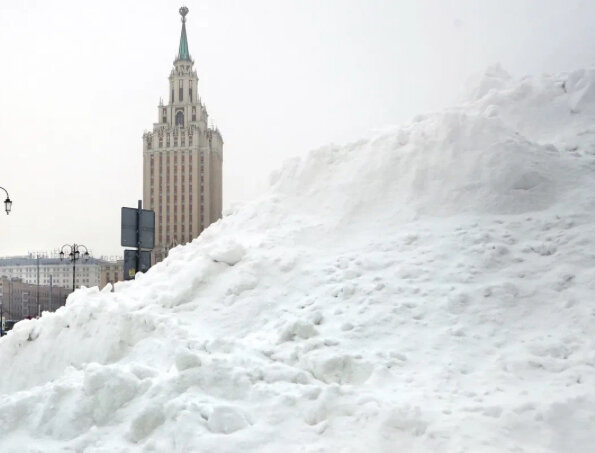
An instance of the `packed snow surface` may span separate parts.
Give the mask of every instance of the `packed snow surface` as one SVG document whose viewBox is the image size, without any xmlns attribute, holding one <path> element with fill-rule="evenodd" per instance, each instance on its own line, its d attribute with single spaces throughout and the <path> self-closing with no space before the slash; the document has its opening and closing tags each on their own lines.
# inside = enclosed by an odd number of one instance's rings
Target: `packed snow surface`
<svg viewBox="0 0 595 453">
<path fill-rule="evenodd" d="M 67 306 L 38 320 L 21 322 L 0 343 L 0 452 L 216 452 L 220 453 L 463 452 L 586 452 L 595 450 L 595 68 L 554 76 L 514 80 L 499 67 L 489 69 L 458 108 L 425 116 L 380 137 L 341 147 L 329 146 L 286 164 L 275 176 L 267 196 L 230 212 L 189 245 L 171 250 L 170 257 L 133 282 L 117 284 L 114 291 L 82 288 L 70 297 Z"/>
</svg>

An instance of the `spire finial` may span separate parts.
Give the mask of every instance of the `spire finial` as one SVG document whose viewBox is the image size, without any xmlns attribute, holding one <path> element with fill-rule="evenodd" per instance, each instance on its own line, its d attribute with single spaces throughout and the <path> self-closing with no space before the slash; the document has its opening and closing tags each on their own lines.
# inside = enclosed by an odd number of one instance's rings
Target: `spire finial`
<svg viewBox="0 0 595 453">
<path fill-rule="evenodd" d="M 185 22 L 185 16 L 188 14 L 189 10 L 186 6 L 182 6 L 179 10 L 179 12 L 182 17 L 182 22 Z"/>
<path fill-rule="evenodd" d="M 178 55 L 176 60 L 182 60 L 191 61 L 189 52 L 188 47 L 185 24 L 186 16 L 190 10 L 186 6 L 182 6 L 179 10 L 179 12 L 182 17 L 182 29 L 181 33 L 179 50 Z"/>
</svg>

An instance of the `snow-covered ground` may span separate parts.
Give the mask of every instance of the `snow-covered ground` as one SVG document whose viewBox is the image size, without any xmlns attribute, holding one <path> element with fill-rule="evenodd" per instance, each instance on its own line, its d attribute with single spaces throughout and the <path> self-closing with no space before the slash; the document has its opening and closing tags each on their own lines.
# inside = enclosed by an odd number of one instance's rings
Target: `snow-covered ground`
<svg viewBox="0 0 595 453">
<path fill-rule="evenodd" d="M 561 75 L 513 80 L 500 68 L 493 67 L 477 82 L 462 105 L 441 113 L 422 116 L 384 136 L 343 147 L 329 147 L 313 151 L 303 159 L 290 162 L 275 175 L 267 195 L 228 214 L 193 243 L 173 250 L 170 257 L 134 282 L 117 284 L 115 292 L 82 289 L 70 297 L 68 306 L 37 321 L 24 321 L 0 342 L 0 452 L 219 452 L 305 453 L 376 452 L 550 452 L 569 453 L 595 450 L 595 68 Z"/>
</svg>

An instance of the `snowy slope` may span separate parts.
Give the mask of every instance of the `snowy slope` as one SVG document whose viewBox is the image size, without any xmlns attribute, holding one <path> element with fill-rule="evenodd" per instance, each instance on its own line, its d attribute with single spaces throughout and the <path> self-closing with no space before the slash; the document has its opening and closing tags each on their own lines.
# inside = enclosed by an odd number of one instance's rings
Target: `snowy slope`
<svg viewBox="0 0 595 453">
<path fill-rule="evenodd" d="M 68 306 L 37 321 L 24 321 L 0 342 L 0 451 L 5 452 L 369 452 L 587 452 L 595 445 L 595 164 L 595 69 L 517 81 L 495 66 L 469 90 L 469 96 L 458 108 L 422 117 L 381 137 L 343 147 L 325 147 L 288 163 L 274 176 L 269 194 L 230 213 L 191 244 L 173 250 L 168 259 L 134 282 L 117 285 L 114 293 L 83 289 L 70 296 Z"/>
</svg>

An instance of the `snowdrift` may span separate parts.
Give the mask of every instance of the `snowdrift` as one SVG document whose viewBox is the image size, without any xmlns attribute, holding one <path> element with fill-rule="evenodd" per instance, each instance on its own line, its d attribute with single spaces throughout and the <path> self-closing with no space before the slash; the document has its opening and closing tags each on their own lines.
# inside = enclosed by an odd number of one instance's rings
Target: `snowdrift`
<svg viewBox="0 0 595 453">
<path fill-rule="evenodd" d="M 114 292 L 82 289 L 70 296 L 66 307 L 35 321 L 22 321 L 0 344 L 0 451 L 5 452 L 362 452 L 555 452 L 586 451 L 595 444 L 595 315 L 592 302 L 595 288 L 595 68 L 554 76 L 514 80 L 497 66 L 470 87 L 468 97 L 455 109 L 423 116 L 380 137 L 344 146 L 327 146 L 286 164 L 275 176 L 267 196 L 232 211 L 192 243 L 172 250 L 169 258 L 132 282 L 117 284 Z"/>
</svg>

